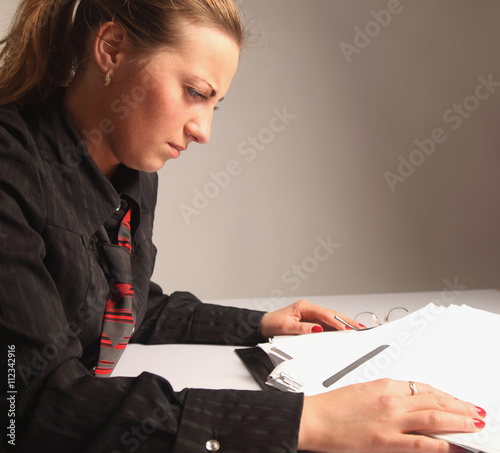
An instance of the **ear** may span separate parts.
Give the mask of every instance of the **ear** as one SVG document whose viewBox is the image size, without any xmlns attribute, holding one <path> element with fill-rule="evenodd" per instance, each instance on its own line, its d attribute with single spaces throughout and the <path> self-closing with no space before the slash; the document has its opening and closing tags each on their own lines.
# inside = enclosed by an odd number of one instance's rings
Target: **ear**
<svg viewBox="0 0 500 453">
<path fill-rule="evenodd" d="M 109 72 L 111 76 L 126 58 L 126 45 L 127 41 L 125 33 L 119 25 L 113 22 L 105 22 L 100 28 L 94 43 L 94 58 L 102 74 Z"/>
</svg>

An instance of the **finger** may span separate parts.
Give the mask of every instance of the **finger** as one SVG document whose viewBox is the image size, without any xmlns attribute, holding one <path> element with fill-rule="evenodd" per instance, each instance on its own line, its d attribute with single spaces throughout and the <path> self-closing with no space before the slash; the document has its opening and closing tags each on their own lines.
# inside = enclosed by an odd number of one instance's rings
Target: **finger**
<svg viewBox="0 0 500 453">
<path fill-rule="evenodd" d="M 432 438 L 425 435 L 411 434 L 405 434 L 400 436 L 397 442 L 394 446 L 394 450 L 399 453 L 421 451 L 428 453 L 452 453 L 465 452 L 468 451 L 451 444 L 441 439 Z"/>
<path fill-rule="evenodd" d="M 480 420 L 485 418 L 487 414 L 484 409 L 472 403 L 460 400 L 447 393 L 426 384 L 415 382 L 413 387 L 417 389 L 417 394 L 411 396 L 411 389 L 410 382 L 398 381 L 394 381 L 388 380 L 389 385 L 394 384 L 399 386 L 405 396 L 404 403 L 408 411 L 431 410 L 445 411 L 461 415 L 467 416 L 471 418 Z"/>
<path fill-rule="evenodd" d="M 397 396 L 412 396 L 429 394 L 446 397 L 453 398 L 453 396 L 429 385 L 419 382 L 394 380 L 392 379 L 383 378 L 373 381 L 371 385 L 378 385 L 378 392 L 383 394 Z M 413 392 L 410 383 L 413 382 L 413 387 L 416 392 L 417 393 L 412 395 Z"/>
<path fill-rule="evenodd" d="M 335 319 L 336 321 L 341 323 L 343 325 L 339 328 L 341 329 L 337 328 L 336 330 L 363 330 L 367 327 L 353 320 L 352 319 L 342 315 L 335 315 Z"/>
<path fill-rule="evenodd" d="M 446 397 L 453 398 L 453 396 L 449 394 L 424 383 L 411 381 L 400 381 L 399 385 L 401 394 L 405 396 L 409 395 L 413 396 L 425 394 L 429 394 Z"/>
<path fill-rule="evenodd" d="M 320 325 L 313 323 L 300 322 L 299 327 L 302 331 L 300 333 L 308 334 L 311 333 L 320 333 L 324 331 L 323 327 Z"/>
<path fill-rule="evenodd" d="M 332 328 L 332 327 L 336 330 L 352 330 L 351 326 L 359 330 L 367 328 L 353 319 L 346 316 L 337 312 L 332 310 L 328 310 L 327 315 L 326 313 L 325 323 L 328 327 Z"/>
<path fill-rule="evenodd" d="M 299 335 L 323 332 L 323 327 L 315 323 L 307 322 L 292 320 L 288 320 L 286 323 L 286 328 L 285 330 L 287 335 Z"/>
<path fill-rule="evenodd" d="M 418 411 L 407 414 L 401 421 L 401 429 L 406 432 L 451 433 L 472 433 L 481 431 L 485 425 L 484 421 L 465 415 L 460 415 L 438 410 L 428 410 L 424 411 Z"/>
<path fill-rule="evenodd" d="M 421 395 L 415 395 L 409 398 L 406 398 L 405 402 L 408 412 L 411 412 L 425 410 L 433 410 L 444 411 L 456 414 L 468 416 L 472 418 L 477 418 L 484 419 L 487 413 L 481 408 L 471 403 L 465 402 L 446 395 L 444 396 L 433 394 Z"/>
<path fill-rule="evenodd" d="M 336 315 L 357 329 L 365 328 L 354 320 L 346 316 L 342 315 L 337 311 L 329 309 L 313 304 L 306 300 L 302 300 L 300 306 L 301 316 L 303 320 L 308 321 L 316 322 L 322 326 L 326 330 L 349 330 L 349 328 L 343 323 L 335 318 Z"/>
</svg>

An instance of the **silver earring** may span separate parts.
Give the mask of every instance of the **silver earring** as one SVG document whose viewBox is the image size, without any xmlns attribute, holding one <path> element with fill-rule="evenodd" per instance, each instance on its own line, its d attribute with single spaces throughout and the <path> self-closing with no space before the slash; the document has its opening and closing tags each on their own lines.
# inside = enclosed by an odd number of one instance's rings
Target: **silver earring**
<svg viewBox="0 0 500 453">
<path fill-rule="evenodd" d="M 106 87 L 110 85 L 111 83 L 111 78 L 109 70 L 108 70 L 105 75 L 105 82 L 104 86 Z"/>
</svg>

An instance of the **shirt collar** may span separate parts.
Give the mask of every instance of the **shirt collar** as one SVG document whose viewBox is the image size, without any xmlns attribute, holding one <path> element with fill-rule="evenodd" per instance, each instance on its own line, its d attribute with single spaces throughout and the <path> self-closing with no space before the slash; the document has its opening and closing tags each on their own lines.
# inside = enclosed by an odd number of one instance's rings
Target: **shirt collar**
<svg viewBox="0 0 500 453">
<path fill-rule="evenodd" d="M 140 208 L 141 204 L 141 185 L 139 171 L 131 169 L 123 165 L 120 165 L 111 179 L 111 182 L 118 194 L 123 198 L 127 198 L 131 200 Z"/>
</svg>

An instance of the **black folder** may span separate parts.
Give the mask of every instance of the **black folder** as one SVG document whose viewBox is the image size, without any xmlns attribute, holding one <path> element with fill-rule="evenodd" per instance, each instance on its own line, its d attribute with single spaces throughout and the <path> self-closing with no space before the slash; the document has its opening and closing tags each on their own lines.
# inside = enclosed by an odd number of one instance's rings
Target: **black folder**
<svg viewBox="0 0 500 453">
<path fill-rule="evenodd" d="M 236 349 L 235 351 L 254 379 L 263 390 L 268 391 L 281 391 L 276 388 L 265 384 L 266 383 L 268 375 L 273 371 L 274 367 L 267 354 L 259 347 L 253 347 L 247 348 Z"/>
</svg>

